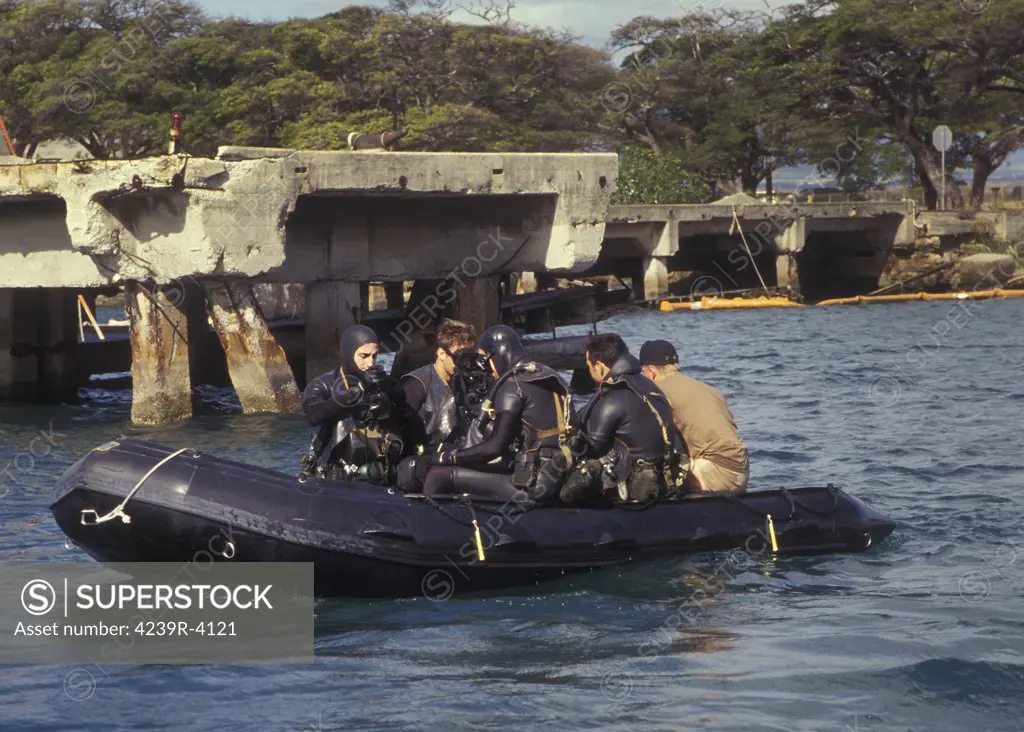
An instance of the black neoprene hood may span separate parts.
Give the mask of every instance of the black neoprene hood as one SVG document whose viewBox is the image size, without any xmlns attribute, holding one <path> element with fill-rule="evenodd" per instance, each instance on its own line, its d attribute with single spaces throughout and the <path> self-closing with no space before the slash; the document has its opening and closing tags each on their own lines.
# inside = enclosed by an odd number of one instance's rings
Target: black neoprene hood
<svg viewBox="0 0 1024 732">
<path fill-rule="evenodd" d="M 341 337 L 340 342 L 341 365 L 344 371 L 351 374 L 358 374 L 362 372 L 355 364 L 355 353 L 360 347 L 369 343 L 380 343 L 374 330 L 365 325 L 353 325 L 346 328 Z"/>
<path fill-rule="evenodd" d="M 499 376 L 508 372 L 521 360 L 525 357 L 525 350 L 517 333 L 512 328 L 502 325 L 495 325 L 485 331 L 481 336 L 477 344 L 493 361 Z"/>
</svg>

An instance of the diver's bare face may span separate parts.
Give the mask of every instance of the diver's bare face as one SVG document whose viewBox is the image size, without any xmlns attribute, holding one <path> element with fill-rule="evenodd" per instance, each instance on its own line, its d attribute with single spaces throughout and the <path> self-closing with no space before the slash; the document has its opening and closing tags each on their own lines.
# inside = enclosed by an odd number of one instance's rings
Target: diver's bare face
<svg viewBox="0 0 1024 732">
<path fill-rule="evenodd" d="M 353 358 L 354 365 L 361 371 L 366 371 L 376 365 L 379 349 L 378 343 L 367 343 L 356 349 Z"/>
<path fill-rule="evenodd" d="M 445 382 L 450 382 L 456 369 L 455 361 L 452 355 L 463 349 L 472 348 L 474 344 L 470 343 L 458 343 L 449 351 L 441 347 L 436 348 L 435 368 Z"/>
<path fill-rule="evenodd" d="M 595 384 L 601 384 L 605 382 L 611 369 L 603 362 L 591 359 L 591 355 L 588 351 L 585 355 L 586 363 L 589 373 Z"/>
</svg>

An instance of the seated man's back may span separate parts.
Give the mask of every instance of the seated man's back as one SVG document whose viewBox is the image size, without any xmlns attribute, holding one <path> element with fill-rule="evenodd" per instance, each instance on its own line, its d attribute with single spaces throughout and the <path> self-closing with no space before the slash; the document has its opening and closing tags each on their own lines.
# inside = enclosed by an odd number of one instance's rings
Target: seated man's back
<svg viewBox="0 0 1024 732">
<path fill-rule="evenodd" d="M 667 396 L 673 407 L 673 417 L 682 434 L 691 457 L 691 474 L 705 491 L 741 490 L 746 487 L 749 477 L 748 448 L 740 436 L 726 399 L 715 387 L 681 373 L 677 368 L 678 357 L 673 346 L 664 341 L 650 341 L 641 350 L 641 361 L 647 374 Z"/>
<path fill-rule="evenodd" d="M 629 353 L 625 342 L 617 334 L 603 334 L 589 339 L 586 349 L 587 368 L 599 388 L 579 417 L 580 431 L 572 446 L 583 459 L 566 482 L 560 496 L 564 503 L 573 504 L 591 500 L 599 488 L 601 496 L 607 496 L 616 489 L 620 500 L 648 501 L 677 495 L 681 486 L 687 460 L 682 439 L 673 422 L 672 410 L 663 392 L 641 372 L 641 363 Z"/>
</svg>

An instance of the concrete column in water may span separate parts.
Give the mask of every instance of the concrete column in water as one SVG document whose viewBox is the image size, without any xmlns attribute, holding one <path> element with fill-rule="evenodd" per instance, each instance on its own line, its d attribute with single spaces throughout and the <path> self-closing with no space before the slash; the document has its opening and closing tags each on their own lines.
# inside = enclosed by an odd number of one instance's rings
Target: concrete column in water
<svg viewBox="0 0 1024 732">
<path fill-rule="evenodd" d="M 306 288 L 305 334 L 306 344 L 306 383 L 318 376 L 340 366 L 340 335 L 347 327 L 358 322 L 360 303 L 360 282 L 349 282 L 324 280 L 309 283 Z"/>
<path fill-rule="evenodd" d="M 452 304 L 450 317 L 474 326 L 478 336 L 489 327 L 500 322 L 500 276 L 485 276 L 463 279 L 461 287 L 456 283 L 456 299 Z"/>
<path fill-rule="evenodd" d="M 73 399 L 78 395 L 78 376 L 74 356 L 78 338 L 77 313 L 77 292 L 69 288 L 47 288 L 31 293 L 37 296 L 39 305 L 37 312 L 39 320 L 39 396 L 43 401 L 56 403 Z"/>
<path fill-rule="evenodd" d="M 642 280 L 643 286 L 642 297 L 645 301 L 662 300 L 669 296 L 668 265 L 668 257 L 650 256 L 642 259 Z"/>
<path fill-rule="evenodd" d="M 250 284 L 231 280 L 215 281 L 207 280 L 204 284 L 210 317 L 225 354 L 231 380 L 245 413 L 275 412 L 298 412 L 301 408 L 301 396 L 284 351 L 277 342 L 261 312 Z"/>
<path fill-rule="evenodd" d="M 208 347 L 207 330 L 208 318 L 205 289 L 201 283 L 191 279 L 181 284 L 181 310 L 185 313 L 187 325 L 187 335 L 189 346 L 190 380 L 193 387 L 203 384 L 215 383 L 214 375 L 219 371 L 216 367 L 220 366 L 219 373 L 223 373 L 223 364 L 216 364 L 212 362 L 214 358 L 221 358 L 220 349 L 212 349 Z"/>
<path fill-rule="evenodd" d="M 72 400 L 77 396 L 78 376 L 75 355 L 78 339 L 76 300 L 78 292 L 69 288 L 8 288 L 0 290 L 0 402 L 28 401 L 57 402 Z"/>
<path fill-rule="evenodd" d="M 796 293 L 800 292 L 799 272 L 796 257 L 798 253 L 803 251 L 806 240 L 806 218 L 798 217 L 790 222 L 780 233 L 775 235 L 777 286 L 781 288 L 789 287 Z"/>
<path fill-rule="evenodd" d="M 416 280 L 405 311 L 407 315 L 383 341 L 382 345 L 387 351 L 396 353 L 392 374 L 404 374 L 434 359 L 433 337 L 440 319 L 447 317 L 473 325 L 478 336 L 488 327 L 500 322 L 500 275 L 469 278 L 460 274 L 458 278 L 453 277 L 445 280 Z"/>
<path fill-rule="evenodd" d="M 403 309 L 405 314 L 392 331 L 383 337 L 381 344 L 383 352 L 394 354 L 391 375 L 397 377 L 409 372 L 434 359 L 433 338 L 437 325 L 449 310 L 455 298 L 454 289 L 455 283 L 445 280 L 421 279 L 414 280 L 407 304 Z"/>
<path fill-rule="evenodd" d="M 189 360 L 187 317 L 183 309 L 183 290 L 180 286 L 170 287 L 151 287 L 132 281 L 125 285 L 125 306 L 129 321 L 129 334 L 131 346 L 133 394 L 131 412 L 132 423 L 143 425 L 160 425 L 191 418 L 193 414 Z"/>
<path fill-rule="evenodd" d="M 405 304 L 404 289 L 404 281 L 397 282 L 387 282 L 383 284 L 387 309 L 392 310 L 402 310 Z"/>
<path fill-rule="evenodd" d="M 22 314 L 23 308 L 19 307 L 26 291 L 16 288 L 2 288 L 0 292 L 0 402 L 16 402 L 34 396 L 38 382 L 38 357 L 33 349 L 37 346 L 37 335 L 27 332 Z M 32 324 L 36 324 L 33 317 Z"/>
</svg>

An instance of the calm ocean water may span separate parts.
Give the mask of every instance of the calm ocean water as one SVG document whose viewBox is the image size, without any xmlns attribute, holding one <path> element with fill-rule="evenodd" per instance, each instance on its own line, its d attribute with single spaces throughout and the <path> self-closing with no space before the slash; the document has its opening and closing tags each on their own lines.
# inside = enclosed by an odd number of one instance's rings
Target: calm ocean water
<svg viewBox="0 0 1024 732">
<path fill-rule="evenodd" d="M 885 510 L 902 524 L 892 538 L 862 555 L 763 560 L 740 571 L 721 554 L 680 558 L 510 594 L 466 600 L 324 601 L 317 607 L 316 664 L 309 666 L 114 666 L 102 668 L 0 666 L 0 730 L 304 730 L 405 729 L 808 730 L 1024 730 L 1024 524 L 1022 517 L 1024 374 L 1024 301 L 949 302 L 771 311 L 625 315 L 602 324 L 599 330 L 620 332 L 635 350 L 648 337 L 676 341 L 686 371 L 724 391 L 751 451 L 752 487 L 835 483 Z M 0 408 L 0 465 L 10 464 L 0 498 L 0 560 L 83 561 L 84 553 L 66 546 L 47 509 L 56 477 L 85 451 L 123 432 L 293 471 L 308 431 L 299 416 L 241 416 L 231 397 L 211 393 L 201 419 L 165 429 L 133 429 L 125 393 L 97 394 L 89 405 L 60 408 Z M 27 446 L 42 432 L 53 437 L 49 453 L 33 458 Z M 687 598 L 702 583 L 720 588 L 703 602 Z"/>
</svg>

